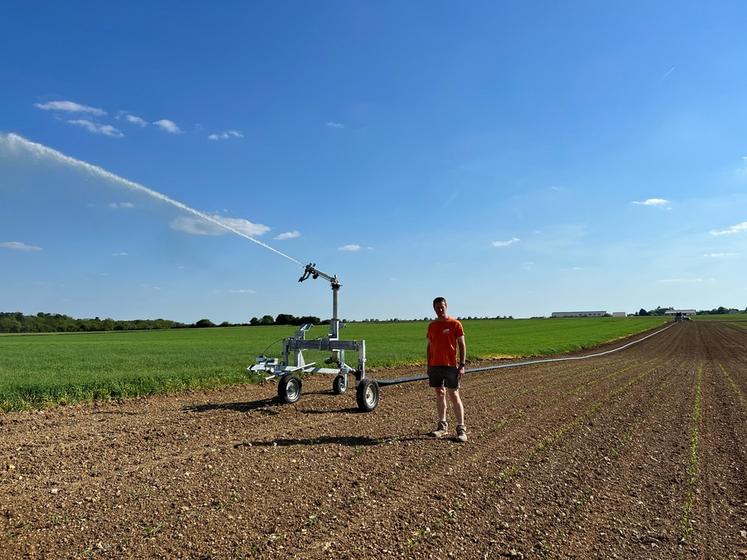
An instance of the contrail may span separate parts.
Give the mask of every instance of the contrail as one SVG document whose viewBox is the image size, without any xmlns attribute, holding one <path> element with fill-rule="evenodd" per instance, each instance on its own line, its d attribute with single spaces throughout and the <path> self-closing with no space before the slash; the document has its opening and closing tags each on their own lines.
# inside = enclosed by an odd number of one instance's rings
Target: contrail
<svg viewBox="0 0 747 560">
<path fill-rule="evenodd" d="M 6 135 L 0 134 L 0 140 L 14 150 L 21 148 L 26 150 L 36 157 L 47 157 L 62 163 L 83 169 L 91 174 L 105 179 L 133 190 L 141 192 L 176 207 L 259 245 L 304 267 L 302 262 L 281 252 L 274 248 L 212 217 L 158 192 L 112 173 L 100 167 L 71 157 L 51 148 L 28 140 L 14 133 L 10 133 Z"/>
</svg>

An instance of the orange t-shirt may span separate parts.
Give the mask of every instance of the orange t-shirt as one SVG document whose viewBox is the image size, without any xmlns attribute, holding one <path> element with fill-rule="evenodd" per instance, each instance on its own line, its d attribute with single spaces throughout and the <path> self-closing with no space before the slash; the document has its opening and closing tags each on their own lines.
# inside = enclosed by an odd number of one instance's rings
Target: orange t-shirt
<svg viewBox="0 0 747 560">
<path fill-rule="evenodd" d="M 449 317 L 444 320 L 435 320 L 430 323 L 428 327 L 427 337 L 429 342 L 428 361 L 428 366 L 457 366 L 457 339 L 464 335 L 463 326 L 459 320 Z"/>
</svg>

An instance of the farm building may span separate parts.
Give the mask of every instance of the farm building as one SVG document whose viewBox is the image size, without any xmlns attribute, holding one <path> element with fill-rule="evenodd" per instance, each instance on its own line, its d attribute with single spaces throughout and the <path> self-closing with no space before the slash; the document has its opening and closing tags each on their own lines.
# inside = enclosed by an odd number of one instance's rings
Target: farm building
<svg viewBox="0 0 747 560">
<path fill-rule="evenodd" d="M 555 318 L 556 317 L 601 317 L 609 315 L 606 311 L 574 311 L 572 312 L 552 312 L 551 317 Z"/>
<path fill-rule="evenodd" d="M 612 317 L 627 317 L 626 312 L 613 312 L 611 313 Z"/>
<path fill-rule="evenodd" d="M 665 312 L 665 315 L 678 315 L 687 316 L 696 315 L 696 310 L 694 309 L 670 309 Z"/>
</svg>

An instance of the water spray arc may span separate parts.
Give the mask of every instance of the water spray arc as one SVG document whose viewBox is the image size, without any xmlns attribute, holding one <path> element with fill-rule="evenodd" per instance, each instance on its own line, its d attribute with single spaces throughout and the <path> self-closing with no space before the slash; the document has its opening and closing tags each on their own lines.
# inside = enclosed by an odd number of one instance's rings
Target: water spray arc
<svg viewBox="0 0 747 560">
<path fill-rule="evenodd" d="M 298 401 L 301 394 L 301 374 L 322 373 L 335 375 L 333 390 L 336 394 L 344 393 L 348 387 L 348 375 L 353 374 L 356 380 L 357 399 L 359 408 L 363 411 L 369 412 L 375 409 L 379 400 L 379 387 L 376 381 L 366 377 L 365 366 L 366 358 L 365 341 L 339 340 L 341 321 L 338 315 L 338 297 L 341 284 L 336 275 L 330 275 L 317 269 L 315 263 L 306 264 L 268 245 L 216 218 L 192 208 L 185 204 L 133 181 L 126 179 L 95 165 L 73 158 L 46 146 L 28 140 L 16 134 L 11 133 L 6 135 L 0 134 L 0 146 L 4 144 L 13 151 L 23 150 L 38 158 L 45 158 L 83 170 L 93 175 L 164 202 L 259 245 L 303 267 L 304 271 L 298 282 L 321 277 L 330 282 L 333 294 L 333 312 L 328 336 L 320 339 L 306 341 L 305 334 L 312 325 L 302 325 L 294 335 L 283 341 L 283 360 L 261 356 L 257 358 L 257 363 L 246 369 L 251 372 L 268 372 L 266 379 L 278 378 L 278 395 L 283 402 L 290 403 Z M 304 363 L 303 350 L 317 350 L 331 352 L 331 356 L 325 363 L 337 367 L 316 367 L 314 363 Z M 345 363 L 345 350 L 358 352 L 357 369 Z"/>
<path fill-rule="evenodd" d="M 190 207 L 185 204 L 140 184 L 121 177 L 98 166 L 73 158 L 46 146 L 28 140 L 14 133 L 10 133 L 6 135 L 0 135 L 0 142 L 4 143 L 12 150 L 22 149 L 36 157 L 49 159 L 84 170 L 93 175 L 115 183 L 135 191 L 142 193 L 180 209 L 199 218 L 259 245 L 303 267 L 302 262 L 266 244 L 220 220 Z"/>
</svg>

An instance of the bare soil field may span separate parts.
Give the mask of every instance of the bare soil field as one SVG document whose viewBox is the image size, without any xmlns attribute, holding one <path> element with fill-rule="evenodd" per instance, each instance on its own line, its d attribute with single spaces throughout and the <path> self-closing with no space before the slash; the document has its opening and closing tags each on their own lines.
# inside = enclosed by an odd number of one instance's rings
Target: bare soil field
<svg viewBox="0 0 747 560">
<path fill-rule="evenodd" d="M 230 389 L 0 415 L 0 558 L 621 558 L 747 558 L 747 331 L 718 321 L 675 324 L 665 332 L 619 352 L 588 360 L 542 364 L 466 375 L 462 387 L 470 438 L 466 444 L 426 436 L 435 424 L 433 394 L 423 381 L 383 388 L 380 405 L 372 414 L 357 413 L 354 391 L 338 396 L 331 394 L 331 377 L 305 379 L 301 400 L 294 405 L 279 405 L 274 384 L 237 386 Z M 421 373 L 412 369 L 376 373 L 384 378 Z"/>
</svg>

